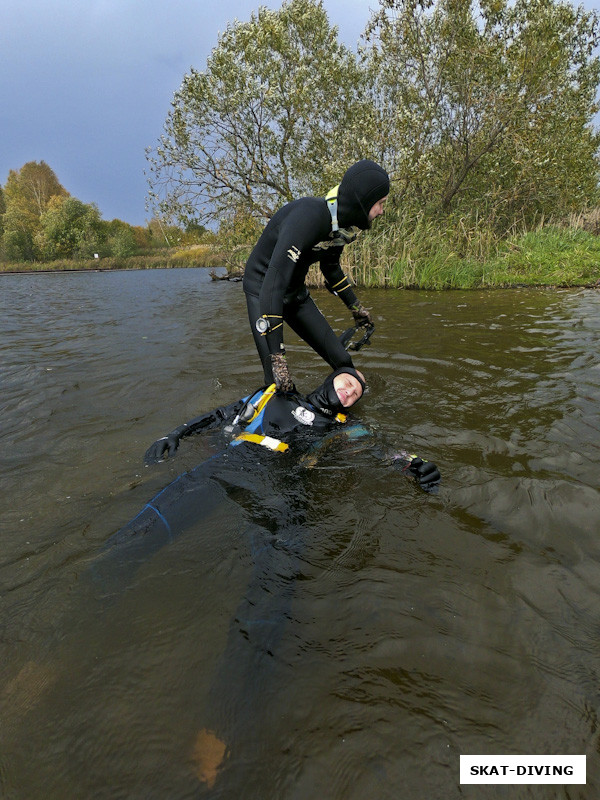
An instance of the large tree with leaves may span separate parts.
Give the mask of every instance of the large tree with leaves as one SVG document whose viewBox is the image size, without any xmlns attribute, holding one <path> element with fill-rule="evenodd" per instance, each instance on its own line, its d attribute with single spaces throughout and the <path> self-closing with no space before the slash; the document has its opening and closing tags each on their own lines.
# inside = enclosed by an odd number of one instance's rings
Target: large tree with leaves
<svg viewBox="0 0 600 800">
<path fill-rule="evenodd" d="M 53 197 L 68 197 L 68 193 L 60 183 L 52 169 L 42 160 L 41 162 L 28 162 L 19 170 L 11 170 L 4 188 L 4 200 L 6 209 L 4 216 L 4 248 L 7 258 L 18 261 L 34 259 L 39 253 L 36 243 L 36 238 L 41 229 L 41 219 Z"/>
<path fill-rule="evenodd" d="M 4 192 L 1 186 L 0 189 L 0 252 L 1 250 L 2 241 L 4 229 L 4 216 L 6 209 L 4 198 Z"/>
<path fill-rule="evenodd" d="M 366 56 L 371 73 L 371 87 L 387 162 L 393 167 L 397 181 L 397 196 L 437 214 L 481 215 L 502 230 L 518 218 L 526 222 L 541 214 L 563 213 L 597 199 L 599 137 L 592 124 L 600 75 L 600 65 L 595 49 L 599 44 L 597 15 L 559 0 L 382 0 L 367 30 Z"/>
<path fill-rule="evenodd" d="M 244 213 L 267 217 L 283 202 L 301 194 L 325 190 L 332 181 L 337 183 L 349 160 L 372 153 L 369 132 L 370 105 L 365 103 L 364 78 L 353 54 L 338 42 L 336 27 L 331 27 L 320 0 L 287 0 L 277 12 L 261 7 L 248 22 L 233 22 L 221 36 L 203 71 L 192 68 L 175 95 L 165 126 L 164 134 L 155 150 L 149 152 L 151 196 L 161 213 L 172 218 L 209 220 Z"/>
<path fill-rule="evenodd" d="M 76 198 L 55 196 L 50 199 L 40 221 L 40 230 L 36 236 L 36 243 L 43 258 L 48 260 L 82 258 L 90 258 L 99 250 L 104 238 L 103 224 L 97 206 L 93 204 L 86 204 Z"/>
</svg>

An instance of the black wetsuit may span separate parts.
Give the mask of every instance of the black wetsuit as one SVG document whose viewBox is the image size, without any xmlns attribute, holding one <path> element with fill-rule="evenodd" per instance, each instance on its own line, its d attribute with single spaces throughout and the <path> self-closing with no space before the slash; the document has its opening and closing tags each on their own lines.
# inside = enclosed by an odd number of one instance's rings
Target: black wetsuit
<svg viewBox="0 0 600 800">
<path fill-rule="evenodd" d="M 288 203 L 273 216 L 262 233 L 246 264 L 243 286 L 246 295 L 250 325 L 263 366 L 266 382 L 273 380 L 269 356 L 283 352 L 283 320 L 334 369 L 352 365 L 352 360 L 313 301 L 305 284 L 306 275 L 311 264 L 318 262 L 328 289 L 338 295 L 349 309 L 357 307 L 358 299 L 339 264 L 344 245 L 352 236 L 350 229 L 366 230 L 370 227 L 369 212 L 373 205 L 389 193 L 389 179 L 386 172 L 374 162 L 363 160 L 354 165 L 345 173 L 337 194 L 340 233 L 333 232 L 332 217 L 325 198 L 305 197 Z M 265 334 L 255 329 L 258 317 L 267 318 L 272 328 Z"/>
<path fill-rule="evenodd" d="M 242 487 L 253 493 L 260 490 L 259 474 L 272 459 L 284 459 L 283 470 L 292 450 L 294 458 L 307 452 L 329 434 L 348 427 L 348 420 L 333 387 L 333 381 L 337 373 L 333 372 L 324 383 L 307 397 L 297 392 L 281 393 L 276 391 L 273 384 L 235 402 L 204 414 L 177 428 L 165 437 L 156 441 L 148 450 L 145 457 L 146 463 L 154 463 L 175 452 L 183 437 L 213 429 L 222 429 L 228 439 L 224 450 L 193 469 L 179 476 L 146 504 L 139 514 L 107 541 L 106 550 L 115 555 L 114 564 L 109 566 L 110 559 L 103 559 L 102 580 L 123 585 L 141 562 L 203 517 L 223 499 L 223 487 Z M 359 375 L 350 367 L 350 372 L 365 386 Z"/>
<path fill-rule="evenodd" d="M 272 385 L 228 405 L 206 413 L 177 428 L 151 445 L 145 456 L 146 463 L 154 463 L 174 454 L 182 438 L 211 429 L 222 429 L 228 438 L 225 449 L 177 478 L 147 503 L 137 516 L 107 541 L 106 549 L 116 555 L 116 564 L 103 572 L 122 586 L 140 563 L 165 544 L 202 519 L 222 500 L 224 487 L 243 487 L 244 491 L 260 495 L 272 463 L 275 474 L 285 475 L 291 464 L 302 463 L 302 458 L 310 454 L 305 464 L 310 465 L 317 457 L 325 442 L 343 433 L 345 441 L 371 435 L 370 431 L 347 417 L 334 389 L 334 379 L 339 372 L 349 372 L 364 386 L 362 379 L 353 368 L 342 368 L 329 375 L 321 386 L 307 396 L 297 392 L 281 393 Z M 376 446 L 371 448 L 378 459 L 387 461 L 416 479 L 427 492 L 439 482 L 437 467 L 403 451 L 396 452 Z M 275 462 L 281 462 L 281 468 L 275 468 Z"/>
<path fill-rule="evenodd" d="M 136 517 L 109 540 L 104 557 L 97 559 L 91 570 L 95 584 L 109 600 L 131 585 L 136 569 L 156 550 L 188 528 L 222 531 L 224 523 L 211 529 L 211 516 L 224 513 L 232 529 L 247 543 L 252 563 L 245 591 L 231 620 L 225 650 L 214 671 L 214 678 L 198 716 L 198 728 L 228 749 L 218 779 L 226 782 L 225 767 L 233 760 L 237 771 L 255 767 L 263 742 L 265 711 L 285 685 L 288 673 L 277 656 L 278 646 L 292 617 L 291 610 L 297 583 L 307 569 L 305 552 L 313 543 L 311 512 L 318 508 L 306 498 L 312 486 L 323 487 L 324 477 L 310 469 L 328 441 L 362 439 L 370 434 L 366 428 L 345 416 L 333 386 L 335 371 L 311 395 L 275 392 L 272 386 L 202 415 L 154 443 L 145 454 L 147 463 L 173 453 L 182 437 L 212 429 L 225 429 L 228 443 L 224 450 L 176 479 L 149 502 Z M 414 458 L 404 453 L 386 453 L 386 459 L 406 472 Z M 328 488 L 342 504 L 345 490 L 337 481 Z M 209 538 L 211 549 L 218 552 L 220 543 Z"/>
</svg>

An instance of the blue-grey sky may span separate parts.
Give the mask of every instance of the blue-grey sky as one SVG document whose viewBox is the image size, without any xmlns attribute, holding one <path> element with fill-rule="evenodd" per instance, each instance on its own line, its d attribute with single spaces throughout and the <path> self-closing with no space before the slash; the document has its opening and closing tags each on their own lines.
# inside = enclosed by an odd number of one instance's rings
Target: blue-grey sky
<svg viewBox="0 0 600 800">
<path fill-rule="evenodd" d="M 280 0 L 112 0 L 2 0 L 0 11 L 0 186 L 5 184 L 10 169 L 19 169 L 28 161 L 47 161 L 67 191 L 86 203 L 96 202 L 104 219 L 118 218 L 136 225 L 144 225 L 149 216 L 146 210 L 145 147 L 154 145 L 161 134 L 172 97 L 191 65 L 202 70 L 220 32 L 234 19 L 247 20 L 260 5 L 275 9 L 281 6 Z M 354 48 L 370 16 L 370 8 L 378 6 L 376 0 L 324 0 L 330 23 L 338 26 L 341 41 Z"/>
<path fill-rule="evenodd" d="M 154 145 L 161 134 L 172 97 L 191 65 L 202 70 L 220 32 L 234 19 L 247 20 L 260 4 L 275 9 L 282 5 L 280 0 L 142 0 L 0 0 L 0 186 L 5 184 L 10 169 L 19 169 L 28 161 L 47 161 L 69 193 L 87 203 L 96 202 L 105 220 L 117 217 L 133 224 L 144 224 L 148 217 L 145 207 L 147 189 L 145 148 Z M 354 49 L 378 0 L 323 0 L 331 24 L 338 26 L 341 41 Z M 587 9 L 597 8 L 600 0 L 582 0 Z"/>
</svg>

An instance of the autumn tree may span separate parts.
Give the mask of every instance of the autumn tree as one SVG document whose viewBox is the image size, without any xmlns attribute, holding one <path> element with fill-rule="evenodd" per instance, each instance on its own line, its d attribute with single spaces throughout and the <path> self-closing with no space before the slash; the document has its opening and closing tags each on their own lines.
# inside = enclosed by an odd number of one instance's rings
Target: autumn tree
<svg viewBox="0 0 600 800">
<path fill-rule="evenodd" d="M 268 216 L 282 203 L 301 194 L 324 191 L 338 181 L 349 161 L 371 154 L 370 104 L 366 102 L 364 77 L 353 54 L 338 41 L 336 28 L 330 25 L 321 0 L 287 0 L 277 12 L 261 7 L 248 22 L 233 22 L 219 38 L 203 72 L 192 67 L 175 95 L 159 145 L 149 154 L 151 197 L 158 214 L 184 221 L 200 218 L 204 221 L 243 215 Z"/>
<path fill-rule="evenodd" d="M 35 240 L 41 229 L 41 219 L 53 197 L 66 198 L 69 194 L 59 182 L 54 172 L 45 162 L 28 162 L 19 171 L 11 170 L 4 188 L 4 200 L 6 208 L 4 216 L 4 248 L 6 256 L 11 260 L 33 260 L 39 253 Z"/>
<path fill-rule="evenodd" d="M 48 260 L 58 259 L 89 258 L 100 249 L 104 237 L 101 218 L 97 207 L 93 204 L 86 204 L 74 197 L 62 197 L 54 195 L 49 201 L 40 219 L 40 229 L 36 237 L 36 243 L 42 256 Z"/>
<path fill-rule="evenodd" d="M 4 191 L 0 185 L 0 245 L 1 247 L 3 237 L 4 229 L 4 216 L 6 209 L 4 198 Z"/>
<path fill-rule="evenodd" d="M 598 109 L 596 94 L 600 78 L 600 65 L 595 49 L 599 44 L 597 15 L 559 0 L 381 0 L 367 30 L 366 62 L 370 71 L 372 96 L 386 161 L 396 174 L 396 198 L 436 213 L 486 216 L 489 222 L 504 230 L 517 218 L 530 222 L 536 215 L 568 212 L 597 198 L 599 136 L 591 121 Z"/>
<path fill-rule="evenodd" d="M 102 223 L 102 232 L 105 243 L 104 251 L 107 255 L 111 255 L 120 258 L 126 258 L 136 254 L 139 248 L 135 230 L 133 226 L 119 219 L 114 219 L 110 221 Z"/>
</svg>

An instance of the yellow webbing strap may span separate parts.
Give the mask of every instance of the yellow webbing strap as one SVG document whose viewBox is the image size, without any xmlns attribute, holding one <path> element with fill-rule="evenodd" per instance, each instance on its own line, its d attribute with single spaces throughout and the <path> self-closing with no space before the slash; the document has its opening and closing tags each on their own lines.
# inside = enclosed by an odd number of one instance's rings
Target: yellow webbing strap
<svg viewBox="0 0 600 800">
<path fill-rule="evenodd" d="M 277 384 L 273 383 L 267 387 L 264 392 L 256 406 L 256 414 L 252 418 L 262 411 L 267 402 L 272 398 L 276 391 L 276 385 Z"/>
<path fill-rule="evenodd" d="M 236 437 L 236 440 L 252 442 L 266 447 L 272 450 L 280 452 L 285 452 L 289 447 L 289 445 L 271 437 L 260 434 L 242 433 Z"/>
<path fill-rule="evenodd" d="M 325 199 L 326 199 L 332 220 L 332 232 L 337 232 L 339 229 L 337 214 L 337 200 L 338 194 L 339 184 L 328 192 Z"/>
<path fill-rule="evenodd" d="M 272 398 L 276 391 L 276 384 L 274 383 L 266 388 L 258 402 L 254 408 L 254 412 L 250 418 L 247 421 L 248 424 L 260 413 L 268 401 Z"/>
</svg>

